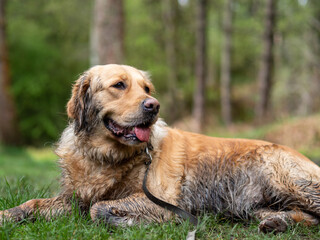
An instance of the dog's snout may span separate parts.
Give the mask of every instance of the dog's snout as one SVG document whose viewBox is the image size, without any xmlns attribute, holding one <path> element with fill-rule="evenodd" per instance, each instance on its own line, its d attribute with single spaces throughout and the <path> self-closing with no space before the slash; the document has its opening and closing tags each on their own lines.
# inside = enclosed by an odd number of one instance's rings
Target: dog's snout
<svg viewBox="0 0 320 240">
<path fill-rule="evenodd" d="M 142 104 L 143 104 L 143 107 L 144 111 L 148 112 L 157 113 L 159 112 L 160 104 L 156 99 L 152 98 L 148 98 L 144 100 Z"/>
</svg>

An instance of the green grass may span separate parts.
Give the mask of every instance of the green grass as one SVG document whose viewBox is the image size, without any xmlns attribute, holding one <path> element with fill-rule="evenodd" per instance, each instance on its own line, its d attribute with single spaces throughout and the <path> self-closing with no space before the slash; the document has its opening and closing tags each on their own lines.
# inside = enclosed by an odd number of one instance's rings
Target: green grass
<svg viewBox="0 0 320 240">
<path fill-rule="evenodd" d="M 22 181 L 30 181 L 35 188 L 46 186 L 50 188 L 51 193 L 56 193 L 58 189 L 58 180 L 60 175 L 59 168 L 57 162 L 57 156 L 53 152 L 51 148 L 36 149 L 30 148 L 4 147 L 0 145 L 0 177 L 1 181 L 0 186 L 1 187 L 4 180 L 8 182 L 10 186 L 17 185 L 17 179 L 25 179 Z"/>
<path fill-rule="evenodd" d="M 138 226 L 130 227 L 115 227 L 103 225 L 98 225 L 92 222 L 89 217 L 80 215 L 75 207 L 73 214 L 67 217 L 62 217 L 48 221 L 42 218 L 39 218 L 33 222 L 29 221 L 24 221 L 20 223 L 5 223 L 0 229 L 0 239 L 101 239 L 185 239 L 187 232 L 194 228 L 186 222 L 179 224 L 172 222 L 161 224 L 142 224 Z M 58 185 L 59 169 L 56 163 L 56 156 L 52 154 L 51 149 L 27 149 L 8 147 L 0 149 L 0 210 L 13 207 L 33 198 L 42 198 L 54 196 L 58 191 Z M 233 222 L 222 217 L 210 215 L 202 216 L 196 233 L 197 239 L 320 239 L 320 226 L 306 227 L 300 224 L 293 226 L 285 233 L 276 235 L 272 234 L 263 234 L 258 232 L 258 222 L 253 222 L 249 223 L 245 222 Z"/>
</svg>

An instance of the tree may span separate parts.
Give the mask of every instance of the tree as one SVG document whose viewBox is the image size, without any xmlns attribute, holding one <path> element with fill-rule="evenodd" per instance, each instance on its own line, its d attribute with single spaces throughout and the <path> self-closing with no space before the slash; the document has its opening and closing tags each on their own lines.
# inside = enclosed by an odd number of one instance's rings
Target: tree
<svg viewBox="0 0 320 240">
<path fill-rule="evenodd" d="M 221 81 L 220 85 L 221 89 L 221 109 L 222 117 L 224 122 L 227 126 L 231 124 L 232 120 L 231 109 L 231 91 L 230 87 L 231 81 L 231 54 L 232 48 L 231 44 L 232 40 L 232 21 L 233 15 L 232 10 L 233 0 L 225 0 L 225 7 L 223 17 L 223 32 L 224 38 L 222 50 L 221 69 Z"/>
<path fill-rule="evenodd" d="M 122 63 L 123 59 L 124 51 L 124 19 L 123 0 L 95 0 L 93 16 L 93 23 L 91 31 L 91 54 L 90 59 L 91 65 L 114 63 Z"/>
<path fill-rule="evenodd" d="M 166 61 L 168 68 L 168 76 L 167 78 L 169 98 L 169 105 L 171 109 L 169 109 L 170 115 L 168 115 L 168 121 L 171 122 L 177 119 L 179 109 L 176 106 L 177 96 L 176 98 L 177 80 L 177 57 L 176 50 L 177 46 L 176 45 L 177 41 L 176 36 L 176 26 L 177 2 L 170 0 L 165 0 L 161 3 L 163 3 L 163 18 L 165 29 L 165 45 Z"/>
<path fill-rule="evenodd" d="M 273 52 L 274 40 L 273 42 L 274 36 L 275 25 L 276 9 L 276 4 L 275 0 L 267 0 L 266 11 L 265 26 L 263 40 L 263 51 L 261 59 L 261 63 L 258 78 L 259 89 L 258 94 L 259 92 L 259 98 L 256 105 L 256 118 L 259 122 L 266 116 L 270 106 L 270 100 L 272 85 L 273 66 L 274 60 Z"/>
<path fill-rule="evenodd" d="M 313 10 L 313 14 L 311 19 L 312 32 L 308 35 L 313 35 L 313 40 L 310 45 L 311 49 L 313 53 L 312 60 L 313 58 L 311 69 L 312 74 L 311 81 L 311 94 L 310 98 L 312 99 L 313 106 L 312 106 L 314 111 L 318 111 L 320 104 L 319 94 L 320 88 L 320 9 L 319 2 L 315 1 L 311 1 L 310 3 L 311 7 Z"/>
<path fill-rule="evenodd" d="M 0 140 L 5 144 L 13 144 L 15 145 L 19 143 L 19 137 L 16 119 L 16 114 L 13 99 L 10 93 L 10 84 L 11 86 L 9 68 L 8 49 L 6 39 L 6 21 L 5 14 L 6 0 L 0 0 L 0 110 L 1 114 L 0 121 Z"/>
<path fill-rule="evenodd" d="M 207 34 L 206 28 L 207 24 L 207 14 L 206 10 L 207 6 L 207 0 L 197 0 L 196 13 L 196 61 L 195 65 L 196 83 L 194 97 L 193 116 L 195 120 L 195 131 L 200 132 L 203 130 L 205 105 L 204 106 L 205 98 L 206 69 L 207 59 L 206 51 L 207 49 L 207 42 L 206 38 Z"/>
</svg>

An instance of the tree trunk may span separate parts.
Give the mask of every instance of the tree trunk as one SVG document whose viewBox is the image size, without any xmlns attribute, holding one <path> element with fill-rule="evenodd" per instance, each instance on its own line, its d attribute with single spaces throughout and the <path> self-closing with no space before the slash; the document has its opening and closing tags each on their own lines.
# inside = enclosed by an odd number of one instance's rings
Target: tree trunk
<svg viewBox="0 0 320 240">
<path fill-rule="evenodd" d="M 179 108 L 176 107 L 177 98 L 176 94 L 177 84 L 177 64 L 176 45 L 177 41 L 176 40 L 176 23 L 177 5 L 177 1 L 167 0 L 162 1 L 163 7 L 163 19 L 165 27 L 165 46 L 166 60 L 168 68 L 168 75 L 167 79 L 169 98 L 169 104 L 170 108 L 169 111 L 170 113 L 168 121 L 172 122 L 177 119 L 178 115 Z"/>
<path fill-rule="evenodd" d="M 0 111 L 1 115 L 0 120 L 0 138 L 1 142 L 5 144 L 16 145 L 19 143 L 19 137 L 17 124 L 16 119 L 16 114 L 14 106 L 13 99 L 10 93 L 10 74 L 9 69 L 8 50 L 6 40 L 6 23 L 5 14 L 6 0 L 0 0 Z"/>
<path fill-rule="evenodd" d="M 265 23 L 265 30 L 263 40 L 263 51 L 261 61 L 260 69 L 258 77 L 259 91 L 259 97 L 258 101 L 256 105 L 256 120 L 261 122 L 263 118 L 267 117 L 267 115 L 270 105 L 270 99 L 272 87 L 273 64 L 274 60 L 273 53 L 273 43 L 275 24 L 276 8 L 276 4 L 275 0 L 267 0 L 267 9 Z"/>
<path fill-rule="evenodd" d="M 206 56 L 207 58 L 206 51 L 207 46 L 206 37 L 207 13 L 206 14 L 207 0 L 197 0 L 196 13 L 196 64 L 195 62 L 196 83 L 194 97 L 193 115 L 195 122 L 195 131 L 200 132 L 203 130 L 205 105 L 204 106 L 205 98 L 205 94 L 206 72 L 206 63 L 207 65 Z"/>
<path fill-rule="evenodd" d="M 226 0 L 225 5 L 223 20 L 223 30 L 224 38 L 222 50 L 221 73 L 221 110 L 222 116 L 224 123 L 228 126 L 232 123 L 231 107 L 231 85 L 230 87 L 231 81 L 231 57 L 232 45 L 231 47 L 232 39 L 232 16 L 233 18 L 232 10 L 233 0 Z"/>
<path fill-rule="evenodd" d="M 312 110 L 315 112 L 319 111 L 320 105 L 320 100 L 319 96 L 320 88 L 320 9 L 319 2 L 315 1 L 311 1 L 310 3 L 312 8 L 313 8 L 313 15 L 314 17 L 311 24 L 312 26 L 312 33 L 310 34 L 314 35 L 315 40 L 310 43 L 312 52 L 313 52 L 313 59 L 311 69 L 312 73 L 311 86 L 311 92 L 310 97 L 312 100 Z"/>
<path fill-rule="evenodd" d="M 93 22 L 91 32 L 91 52 L 90 61 L 91 65 L 103 64 L 116 63 L 122 63 L 123 59 L 124 51 L 124 19 L 123 0 L 95 0 L 93 16 Z"/>
</svg>

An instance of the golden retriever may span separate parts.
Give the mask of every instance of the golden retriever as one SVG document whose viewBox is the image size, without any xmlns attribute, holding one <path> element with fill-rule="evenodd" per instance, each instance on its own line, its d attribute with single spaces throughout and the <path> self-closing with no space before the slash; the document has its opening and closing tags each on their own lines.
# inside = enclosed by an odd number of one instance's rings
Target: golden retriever
<svg viewBox="0 0 320 240">
<path fill-rule="evenodd" d="M 38 213 L 48 218 L 63 214 L 70 214 L 72 201 L 77 201 L 81 210 L 90 214 L 94 221 L 101 220 L 113 225 L 130 225 L 142 222 L 160 222 L 169 220 L 173 214 L 150 201 L 142 190 L 142 183 L 146 170 L 145 162 L 150 159 L 145 152 L 147 145 L 152 146 L 152 161 L 147 182 L 148 189 L 156 196 L 193 214 L 198 214 L 203 211 L 225 214 L 227 216 L 248 219 L 256 218 L 260 219 L 259 229 L 264 232 L 284 232 L 289 224 L 302 221 L 309 225 L 318 224 L 320 215 L 320 168 L 301 154 L 287 147 L 257 140 L 215 138 L 170 128 L 162 121 L 158 119 L 159 103 L 152 95 L 154 88 L 147 73 L 131 67 L 123 65 L 105 65 L 92 67 L 79 78 L 73 87 L 72 96 L 67 105 L 67 112 L 71 121 L 62 134 L 56 150 L 62 171 L 61 184 L 61 193 L 55 198 L 30 200 L 14 208 L 0 211 L 0 222 L 7 220 L 16 221 L 33 218 Z"/>
</svg>

